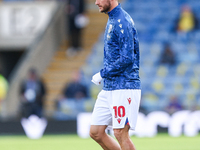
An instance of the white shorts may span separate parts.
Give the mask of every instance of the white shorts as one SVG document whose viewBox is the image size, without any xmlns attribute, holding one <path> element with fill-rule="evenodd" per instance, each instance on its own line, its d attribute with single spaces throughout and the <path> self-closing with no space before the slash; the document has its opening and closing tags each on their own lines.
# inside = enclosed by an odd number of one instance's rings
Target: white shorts
<svg viewBox="0 0 200 150">
<path fill-rule="evenodd" d="M 131 130 L 135 130 L 137 119 L 139 108 L 141 96 L 141 90 L 135 89 L 136 90 L 128 89 L 129 90 L 124 89 L 126 90 L 122 90 L 106 91 L 102 90 L 99 94 L 97 98 L 96 104 L 95 104 L 92 116 L 91 125 L 105 125 L 112 126 L 113 129 L 124 128 L 125 125 L 128 119 L 128 121 Z"/>
</svg>

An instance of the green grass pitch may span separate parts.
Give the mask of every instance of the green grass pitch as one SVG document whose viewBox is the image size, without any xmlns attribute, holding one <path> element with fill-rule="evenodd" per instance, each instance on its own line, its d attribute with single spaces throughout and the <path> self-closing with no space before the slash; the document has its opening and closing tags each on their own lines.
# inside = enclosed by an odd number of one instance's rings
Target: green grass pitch
<svg viewBox="0 0 200 150">
<path fill-rule="evenodd" d="M 14 136 L 8 135 L 10 136 L 0 136 L 0 150 L 102 150 L 100 146 L 94 142 L 91 138 L 83 139 L 80 138 L 76 135 L 46 135 L 41 138 L 42 139 L 34 140 L 29 139 L 25 136 Z M 200 150 L 200 135 L 193 137 L 187 137 L 183 136 L 179 137 L 170 137 L 169 135 L 165 134 L 158 134 L 156 137 L 152 138 L 142 138 L 134 137 L 136 136 L 131 137 L 137 149 L 138 150 Z"/>
</svg>

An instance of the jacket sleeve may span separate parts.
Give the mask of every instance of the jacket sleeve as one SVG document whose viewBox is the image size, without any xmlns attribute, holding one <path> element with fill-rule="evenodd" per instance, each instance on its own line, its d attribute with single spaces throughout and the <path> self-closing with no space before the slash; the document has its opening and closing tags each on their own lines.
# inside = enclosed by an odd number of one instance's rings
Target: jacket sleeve
<svg viewBox="0 0 200 150">
<path fill-rule="evenodd" d="M 114 30 L 114 35 L 113 39 L 115 39 L 114 43 L 117 45 L 116 48 L 119 49 L 119 53 L 117 58 L 115 62 L 111 63 L 102 69 L 101 69 L 100 73 L 102 78 L 106 78 L 115 76 L 119 76 L 129 65 L 133 63 L 134 57 L 134 48 L 133 33 L 133 29 L 131 28 L 127 25 L 123 27 L 122 28 L 117 25 Z"/>
</svg>

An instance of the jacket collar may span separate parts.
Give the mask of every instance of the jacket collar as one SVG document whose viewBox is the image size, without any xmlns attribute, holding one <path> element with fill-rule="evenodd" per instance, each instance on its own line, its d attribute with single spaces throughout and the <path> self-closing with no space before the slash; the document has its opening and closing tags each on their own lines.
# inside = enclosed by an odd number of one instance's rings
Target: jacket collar
<svg viewBox="0 0 200 150">
<path fill-rule="evenodd" d="M 120 8 L 121 10 L 121 4 L 119 2 L 118 6 L 117 6 L 109 12 L 108 11 L 108 16 L 111 17 L 117 16 L 116 15 L 116 14 L 119 10 Z"/>
</svg>

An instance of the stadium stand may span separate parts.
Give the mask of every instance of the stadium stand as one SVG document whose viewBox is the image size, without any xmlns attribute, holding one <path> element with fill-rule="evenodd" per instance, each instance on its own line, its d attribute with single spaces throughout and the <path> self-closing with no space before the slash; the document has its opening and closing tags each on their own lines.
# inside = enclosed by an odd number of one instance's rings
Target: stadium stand
<svg viewBox="0 0 200 150">
<path fill-rule="evenodd" d="M 140 75 L 142 83 L 142 97 L 141 106 L 145 114 L 156 110 L 165 110 L 169 103 L 172 96 L 176 96 L 185 109 L 195 110 L 200 108 L 200 95 L 199 91 L 200 75 L 200 64 L 199 60 L 200 54 L 200 30 L 193 32 L 186 38 L 180 38 L 178 34 L 173 31 L 174 25 L 183 4 L 187 4 L 190 6 L 197 16 L 198 20 L 200 20 L 200 5 L 199 0 L 175 0 L 171 1 L 165 0 L 123 0 L 122 3 L 123 8 L 131 15 L 136 25 L 138 31 L 140 43 L 140 53 L 141 57 L 140 66 Z M 91 79 L 92 75 L 98 72 L 103 66 L 103 31 L 105 27 L 107 19 L 106 15 L 99 13 L 97 7 L 95 7 L 93 0 L 88 0 L 88 9 L 87 14 L 90 21 L 88 26 L 84 30 L 83 44 L 84 50 L 72 59 L 65 56 L 65 52 L 67 45 L 65 44 L 61 45 L 59 49 L 55 52 L 54 56 L 46 69 L 40 71 L 47 86 L 48 91 L 45 109 L 48 117 L 54 116 L 55 108 L 55 101 L 57 97 L 61 92 L 65 84 L 71 80 L 70 75 L 72 71 L 80 70 L 82 74 L 82 82 L 88 86 L 90 90 L 90 99 L 83 104 L 77 105 L 67 103 L 63 105 L 63 109 L 67 116 L 72 110 L 72 108 L 76 109 L 80 106 L 85 108 L 81 108 L 82 111 L 91 111 L 91 106 L 96 98 L 98 92 L 101 90 L 102 86 L 97 86 L 91 83 Z M 166 43 L 169 43 L 176 56 L 177 62 L 174 66 L 159 64 L 160 56 Z M 11 102 L 10 105 L 14 105 Z"/>
<path fill-rule="evenodd" d="M 89 19 L 89 23 L 83 30 L 83 50 L 79 54 L 72 58 L 66 56 L 66 50 L 69 44 L 65 44 L 61 45 L 60 49 L 56 51 L 56 52 L 49 65 L 43 74 L 43 77 L 47 86 L 48 91 L 46 105 L 46 115 L 49 117 L 54 116 L 55 113 L 58 114 L 55 104 L 56 104 L 57 97 L 61 94 L 63 89 L 66 84 L 72 80 L 71 77 L 71 73 L 80 69 L 82 65 L 83 67 L 87 59 L 88 55 L 90 55 L 92 47 L 98 39 L 99 33 L 100 35 L 103 31 L 107 20 L 107 17 L 99 13 L 94 4 L 94 1 L 89 0 L 88 2 L 87 0 L 87 8 L 86 15 L 87 15 Z M 93 99 L 88 98 L 89 101 L 86 100 L 83 105 L 81 101 L 79 105 L 77 101 L 67 102 L 63 102 L 62 108 L 63 112 L 63 117 L 65 118 L 69 118 L 68 116 L 72 113 L 73 109 L 71 108 L 78 109 L 81 111 L 91 111 L 93 107 L 94 102 Z M 78 106 L 81 106 L 85 108 L 81 108 Z"/>
<path fill-rule="evenodd" d="M 51 118 L 56 110 L 56 99 L 63 89 L 67 82 L 71 81 L 71 72 L 79 70 L 82 65 L 84 65 L 88 55 L 91 53 L 91 48 L 93 44 L 97 41 L 99 35 L 104 30 L 107 19 L 108 18 L 99 13 L 97 8 L 94 4 L 94 1 L 90 0 L 87 1 L 87 15 L 90 20 L 88 26 L 84 29 L 83 34 L 83 49 L 78 55 L 73 58 L 66 57 L 66 50 L 68 46 L 67 42 L 62 40 L 66 39 L 64 35 L 67 33 L 65 29 L 67 24 L 65 22 L 66 17 L 65 14 L 65 8 L 61 1 L 47 1 L 28 3 L 21 1 L 16 2 L 16 4 L 21 3 L 18 5 L 26 5 L 32 4 L 35 6 L 39 3 L 48 3 L 52 2 L 54 7 L 53 11 L 50 17 L 50 20 L 47 25 L 33 41 L 27 48 L 27 51 L 16 65 L 12 71 L 10 77 L 10 86 L 7 98 L 3 105 L 3 113 L 1 114 L 2 119 L 17 118 L 19 111 L 19 99 L 18 88 L 21 80 L 25 78 L 26 72 L 29 68 L 34 66 L 42 77 L 44 81 L 47 86 L 47 95 L 45 105 L 45 113 L 46 117 Z M 88 111 L 92 109 L 91 103 L 87 101 L 81 106 L 84 106 L 84 110 Z M 8 4 L 12 5 L 12 2 Z M 5 45 L 2 41 L 0 42 Z M 8 43 L 7 45 L 12 45 Z"/>
<path fill-rule="evenodd" d="M 58 48 L 62 42 L 64 38 L 65 28 L 65 23 L 63 15 L 64 8 L 62 4 L 54 1 L 27 2 L 18 1 L 17 2 L 2 2 L 0 6 L 1 8 L 0 14 L 1 19 L 0 42 L 0 53 L 6 52 L 6 51 L 10 53 L 7 55 L 10 60 L 8 58 L 5 62 L 9 64 L 13 63 L 11 59 L 15 59 L 13 57 L 16 53 L 14 52 L 19 52 L 23 54 L 14 65 L 9 75 L 9 88 L 6 100 L 2 102 L 2 112 L 0 115 L 2 119 L 8 120 L 13 118 L 16 119 L 19 113 L 19 101 L 20 103 L 19 89 L 21 81 L 26 77 L 26 72 L 33 66 L 37 71 L 40 76 L 44 71 L 44 70 L 48 65 L 55 52 Z M 31 21 L 25 17 L 31 18 L 34 23 L 27 24 L 24 22 Z M 7 18 L 7 14 L 12 11 L 16 13 L 11 13 L 8 16 L 10 19 Z M 17 12 L 13 11 L 16 7 L 21 9 L 17 9 Z M 2 32 L 6 30 L 7 31 L 6 36 Z M 29 17 L 33 14 L 38 14 L 32 16 L 34 17 Z M 15 23 L 11 22 L 16 19 Z M 8 68 L 5 64 L 4 68 Z M 8 26 L 4 24 L 11 24 Z M 8 21 L 3 21 L 7 19 Z M 11 26 L 11 28 L 6 28 Z M 22 26 L 22 24 L 26 26 Z M 8 30 L 13 29 L 15 30 Z"/>
</svg>

